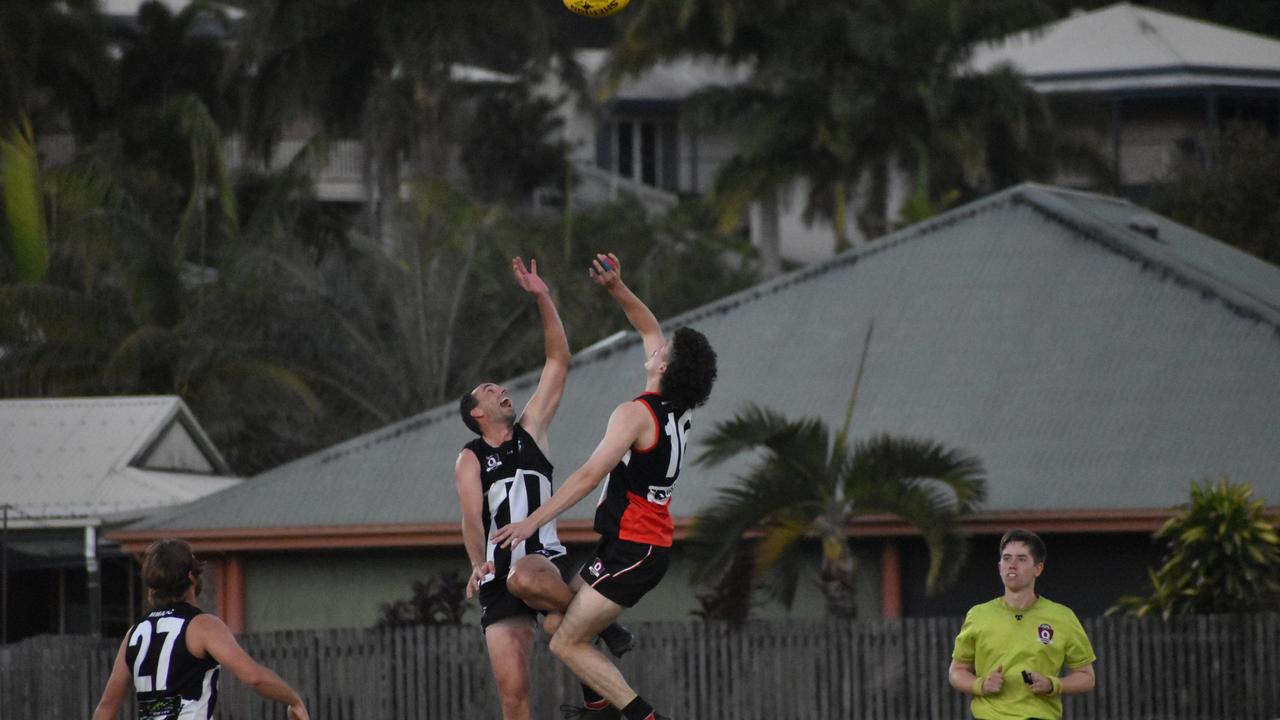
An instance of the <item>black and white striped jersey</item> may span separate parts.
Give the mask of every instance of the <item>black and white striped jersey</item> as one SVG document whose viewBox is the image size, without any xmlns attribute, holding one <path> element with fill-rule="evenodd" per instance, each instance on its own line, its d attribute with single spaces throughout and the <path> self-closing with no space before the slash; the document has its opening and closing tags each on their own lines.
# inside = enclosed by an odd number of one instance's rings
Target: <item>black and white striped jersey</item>
<svg viewBox="0 0 1280 720">
<path fill-rule="evenodd" d="M 126 660 L 132 674 L 136 693 L 139 720 L 206 720 L 212 718 L 216 702 L 219 665 L 212 657 L 196 658 L 187 650 L 186 639 L 190 621 L 204 611 L 184 602 L 158 608 L 131 627 L 127 635 Z"/>
<path fill-rule="evenodd" d="M 553 467 L 529 433 L 517 422 L 513 427 L 513 437 L 498 447 L 491 446 L 481 438 L 476 438 L 465 446 L 474 453 L 480 465 L 483 499 L 482 524 L 485 530 L 486 559 L 494 563 L 495 571 L 493 576 L 486 577 L 485 583 L 496 577 L 504 581 L 512 565 L 527 554 L 539 552 L 552 558 L 564 555 L 566 551 L 558 538 L 554 520 L 542 526 L 537 533 L 511 548 L 500 548 L 489 541 L 493 533 L 507 524 L 525 519 L 551 497 Z"/>
</svg>

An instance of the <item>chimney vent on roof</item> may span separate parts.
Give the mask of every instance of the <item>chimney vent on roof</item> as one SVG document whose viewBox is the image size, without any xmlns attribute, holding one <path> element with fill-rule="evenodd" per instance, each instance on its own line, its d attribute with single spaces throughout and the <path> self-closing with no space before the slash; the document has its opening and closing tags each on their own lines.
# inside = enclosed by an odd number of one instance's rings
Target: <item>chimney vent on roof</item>
<svg viewBox="0 0 1280 720">
<path fill-rule="evenodd" d="M 1128 223 L 1128 228 L 1134 231 L 1147 236 L 1153 239 L 1159 240 L 1159 225 L 1155 218 L 1145 215 L 1136 215 L 1131 217 Z"/>
</svg>

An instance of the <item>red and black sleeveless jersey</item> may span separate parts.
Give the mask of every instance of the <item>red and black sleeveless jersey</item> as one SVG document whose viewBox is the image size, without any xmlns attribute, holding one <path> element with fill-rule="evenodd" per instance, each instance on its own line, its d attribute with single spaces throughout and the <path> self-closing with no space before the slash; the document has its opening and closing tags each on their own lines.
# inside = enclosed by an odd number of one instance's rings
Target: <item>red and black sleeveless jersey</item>
<svg viewBox="0 0 1280 720">
<path fill-rule="evenodd" d="M 673 523 L 668 509 L 676 482 L 681 472 L 692 415 L 692 410 L 679 408 L 655 393 L 645 393 L 635 399 L 646 407 L 653 416 L 655 433 L 652 443 L 643 449 L 631 448 L 605 479 L 596 512 L 594 527 L 602 536 L 669 548 L 672 544 Z"/>
<path fill-rule="evenodd" d="M 525 555 L 541 551 L 550 558 L 565 554 L 566 550 L 559 540 L 554 521 L 545 524 L 532 536 L 512 548 L 502 548 L 489 541 L 494 532 L 510 523 L 524 520 L 551 497 L 553 467 L 529 433 L 518 422 L 514 425 L 512 438 L 496 448 L 489 445 L 481 438 L 475 438 L 464 447 L 474 453 L 479 462 L 483 498 L 482 523 L 485 533 L 486 559 L 495 565 L 493 577 L 505 579 L 511 567 Z"/>
<path fill-rule="evenodd" d="M 187 650 L 186 639 L 190 621 L 204 612 L 185 602 L 155 609 L 128 631 L 125 659 L 132 673 L 137 699 L 139 720 L 205 720 L 212 717 L 216 702 L 219 665 L 212 657 L 196 658 Z"/>
</svg>

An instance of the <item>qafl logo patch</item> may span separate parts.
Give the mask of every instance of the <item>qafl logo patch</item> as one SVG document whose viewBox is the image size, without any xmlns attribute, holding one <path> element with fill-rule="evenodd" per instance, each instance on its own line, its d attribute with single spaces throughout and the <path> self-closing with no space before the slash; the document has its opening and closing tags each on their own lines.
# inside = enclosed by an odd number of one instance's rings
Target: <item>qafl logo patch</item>
<svg viewBox="0 0 1280 720">
<path fill-rule="evenodd" d="M 497 455 L 488 455 L 486 458 L 486 470 L 491 471 L 503 464 Z"/>
<path fill-rule="evenodd" d="M 591 564 L 588 569 L 589 574 L 595 577 L 599 577 L 603 571 L 603 562 L 597 558 Z"/>
<path fill-rule="evenodd" d="M 1052 626 L 1046 623 L 1038 626 L 1038 638 L 1042 644 L 1049 645 L 1053 638 L 1054 632 Z"/>
</svg>

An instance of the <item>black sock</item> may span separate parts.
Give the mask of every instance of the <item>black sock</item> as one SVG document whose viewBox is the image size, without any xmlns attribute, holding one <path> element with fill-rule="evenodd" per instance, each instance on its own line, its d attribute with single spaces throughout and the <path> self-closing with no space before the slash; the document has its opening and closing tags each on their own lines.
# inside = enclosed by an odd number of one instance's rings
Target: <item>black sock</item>
<svg viewBox="0 0 1280 720">
<path fill-rule="evenodd" d="M 622 713 L 626 720 L 647 720 L 653 715 L 653 707 L 638 696 L 623 709 Z"/>
<path fill-rule="evenodd" d="M 628 632 L 615 621 L 599 633 L 599 637 L 604 640 L 608 644 L 613 644 L 620 635 L 625 636 Z"/>
<path fill-rule="evenodd" d="M 601 695 L 585 684 L 581 685 L 585 708 L 589 710 L 600 710 L 609 706 L 608 701 L 604 699 Z"/>
</svg>

